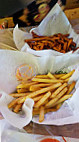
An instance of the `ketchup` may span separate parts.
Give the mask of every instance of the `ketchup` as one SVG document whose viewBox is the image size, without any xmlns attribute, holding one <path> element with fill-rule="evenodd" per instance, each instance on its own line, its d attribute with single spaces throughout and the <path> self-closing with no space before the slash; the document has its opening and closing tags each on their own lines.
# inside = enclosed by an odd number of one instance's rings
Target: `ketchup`
<svg viewBox="0 0 79 142">
<path fill-rule="evenodd" d="M 40 141 L 41 142 L 61 142 L 57 140 L 58 139 L 47 138 Z M 63 136 L 62 139 L 65 141 L 63 142 L 67 142 Z"/>
<path fill-rule="evenodd" d="M 55 139 L 49 138 L 48 138 L 46 139 L 44 139 L 39 142 L 61 142 Z"/>
<path fill-rule="evenodd" d="M 65 142 L 67 142 L 64 137 L 62 137 L 64 141 Z"/>
</svg>

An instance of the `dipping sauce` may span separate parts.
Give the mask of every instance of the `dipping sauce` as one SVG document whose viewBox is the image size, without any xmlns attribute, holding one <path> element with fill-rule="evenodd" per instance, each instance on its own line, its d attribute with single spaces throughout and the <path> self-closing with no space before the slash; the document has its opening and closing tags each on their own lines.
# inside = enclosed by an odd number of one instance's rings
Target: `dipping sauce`
<svg viewBox="0 0 79 142">
<path fill-rule="evenodd" d="M 47 138 L 40 141 L 41 142 L 61 142 L 55 139 L 49 138 Z"/>
</svg>

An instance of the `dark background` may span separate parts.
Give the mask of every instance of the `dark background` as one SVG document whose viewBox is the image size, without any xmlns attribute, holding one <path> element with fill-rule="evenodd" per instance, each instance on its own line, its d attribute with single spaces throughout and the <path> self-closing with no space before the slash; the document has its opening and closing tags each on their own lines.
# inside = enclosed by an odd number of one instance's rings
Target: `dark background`
<svg viewBox="0 0 79 142">
<path fill-rule="evenodd" d="M 22 9 L 28 5 L 26 4 L 28 4 L 32 1 L 34 0 L 0 0 L 0 17 L 6 17 L 11 15 Z"/>
<path fill-rule="evenodd" d="M 27 6 L 27 4 L 28 4 L 34 0 L 0 0 L 0 18 L 9 16 L 13 14 Z M 67 0 L 62 0 L 63 4 L 65 4 L 65 1 Z M 52 0 L 53 2 L 57 2 L 57 0 Z"/>
</svg>

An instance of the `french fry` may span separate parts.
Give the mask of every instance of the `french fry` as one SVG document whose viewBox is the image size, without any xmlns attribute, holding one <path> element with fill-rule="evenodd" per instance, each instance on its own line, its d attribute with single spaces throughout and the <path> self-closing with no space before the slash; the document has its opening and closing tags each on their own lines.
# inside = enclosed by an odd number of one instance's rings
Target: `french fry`
<svg viewBox="0 0 79 142">
<path fill-rule="evenodd" d="M 56 97 L 57 93 L 58 95 L 60 91 L 61 93 L 61 89 L 62 91 L 64 87 L 65 88 L 67 85 L 67 83 L 65 83 L 59 87 L 56 91 L 52 93 L 51 98 L 52 98 Z"/>
<path fill-rule="evenodd" d="M 42 84 L 37 84 L 30 86 L 29 91 L 35 91 L 40 89 L 40 87 L 46 87 L 52 85 L 50 84 L 40 83 Z"/>
<path fill-rule="evenodd" d="M 66 53 L 66 51 L 65 50 L 61 50 L 61 53 Z"/>
<path fill-rule="evenodd" d="M 59 99 L 66 93 L 68 89 L 67 88 L 66 86 L 57 96 L 49 101 L 45 106 L 47 108 L 53 107 L 54 105 L 58 100 Z"/>
<path fill-rule="evenodd" d="M 12 107 L 12 112 L 15 107 L 16 107 L 17 103 L 13 106 Z"/>
<path fill-rule="evenodd" d="M 64 41 L 59 39 L 58 41 L 60 44 L 64 44 Z"/>
<path fill-rule="evenodd" d="M 25 88 L 19 88 L 18 90 L 17 88 L 17 93 L 26 93 L 28 90 Z"/>
<path fill-rule="evenodd" d="M 50 90 L 55 90 L 53 89 L 57 88 L 62 85 L 61 83 L 58 83 L 54 84 L 50 86 L 39 90 L 32 93 L 29 93 L 31 94 L 27 96 L 25 97 L 24 97 L 18 101 L 18 104 L 22 103 L 28 98 L 32 98 L 39 95 L 40 94 L 42 94 Z"/>
<path fill-rule="evenodd" d="M 68 88 L 66 87 L 63 89 L 62 90 L 56 97 L 59 99 L 67 92 Z"/>
<path fill-rule="evenodd" d="M 20 89 L 26 88 L 26 89 L 30 87 L 32 85 L 36 84 L 38 82 L 30 82 L 26 84 L 19 84 L 17 87 L 17 89 L 22 88 Z"/>
<path fill-rule="evenodd" d="M 33 111 L 39 111 L 40 108 L 33 108 Z"/>
<path fill-rule="evenodd" d="M 55 46 L 54 45 L 53 49 L 59 52 L 60 52 L 59 48 Z"/>
<path fill-rule="evenodd" d="M 35 105 L 33 106 L 37 108 L 43 105 L 46 100 L 50 97 L 51 93 L 52 92 L 47 92 Z"/>
<path fill-rule="evenodd" d="M 31 33 L 33 37 L 34 38 L 40 37 L 38 38 L 42 37 L 38 35 L 32 31 Z"/>
<path fill-rule="evenodd" d="M 29 91 L 33 92 L 41 89 L 42 88 L 38 87 L 30 86 Z"/>
<path fill-rule="evenodd" d="M 38 110 L 34 111 L 33 109 L 33 116 L 38 115 L 39 115 L 40 111 Z"/>
<path fill-rule="evenodd" d="M 44 119 L 44 107 L 42 105 L 40 108 L 39 121 L 40 122 L 42 122 Z"/>
<path fill-rule="evenodd" d="M 72 38 L 70 39 L 69 39 L 67 48 L 69 48 L 69 47 L 71 44 L 73 40 Z"/>
<path fill-rule="evenodd" d="M 67 42 L 64 42 L 63 50 L 64 49 L 66 52 L 67 48 Z"/>
<path fill-rule="evenodd" d="M 12 94 L 8 94 L 11 96 L 15 98 L 25 96 L 26 96 L 30 93 L 14 93 Z"/>
<path fill-rule="evenodd" d="M 48 98 L 42 105 L 44 106 L 47 102 L 48 104 Z"/>
<path fill-rule="evenodd" d="M 75 86 L 76 82 L 74 81 L 73 80 L 72 84 L 69 85 L 68 89 L 67 94 L 70 94 L 73 89 Z"/>
<path fill-rule="evenodd" d="M 62 105 L 62 103 L 59 103 L 55 106 L 58 111 Z"/>
<path fill-rule="evenodd" d="M 38 83 L 34 85 L 31 86 L 36 87 L 47 87 L 51 85 L 50 83 Z"/>
<path fill-rule="evenodd" d="M 46 75 L 36 75 L 35 78 L 48 78 L 48 76 Z"/>
<path fill-rule="evenodd" d="M 63 81 L 68 82 L 69 81 L 70 77 L 66 79 Z"/>
<path fill-rule="evenodd" d="M 32 81 L 42 82 L 47 83 L 55 83 L 59 82 L 63 83 L 63 80 L 51 79 L 45 79 L 33 78 Z"/>
<path fill-rule="evenodd" d="M 44 95 L 39 95 L 41 96 L 38 96 L 34 98 L 32 98 L 34 101 L 35 102 L 40 100 L 43 96 Z"/>
<path fill-rule="evenodd" d="M 76 43 L 72 41 L 71 45 L 75 47 L 76 47 Z"/>
<path fill-rule="evenodd" d="M 74 72 L 76 70 L 72 70 L 72 71 L 61 77 L 59 78 L 62 79 L 66 79 L 70 77 Z"/>
<path fill-rule="evenodd" d="M 46 108 L 46 113 L 50 112 L 54 112 L 57 111 L 57 108 Z"/>
<path fill-rule="evenodd" d="M 8 108 L 12 108 L 16 103 L 17 105 L 17 103 L 19 99 L 18 98 L 13 100 L 8 104 Z"/>
<path fill-rule="evenodd" d="M 22 106 L 22 104 L 17 104 L 13 110 L 15 113 L 18 113 Z"/>
<path fill-rule="evenodd" d="M 38 38 L 26 39 L 25 42 L 34 41 L 40 41 L 45 39 L 49 39 L 49 37 L 41 37 L 39 38 L 38 36 Z"/>
<path fill-rule="evenodd" d="M 53 107 L 56 102 L 57 102 L 58 98 L 57 97 L 53 99 L 48 102 L 45 106 L 45 108 L 49 108 Z"/>
<path fill-rule="evenodd" d="M 67 74 L 54 74 L 54 77 L 58 79 L 63 76 Z"/>
<path fill-rule="evenodd" d="M 53 75 L 49 72 L 47 75 L 48 77 L 52 79 L 57 79 L 53 76 L 55 75 Z"/>
<path fill-rule="evenodd" d="M 72 94 L 68 95 L 65 95 L 56 102 L 53 106 L 55 106 L 62 103 L 66 100 L 72 97 Z"/>
</svg>

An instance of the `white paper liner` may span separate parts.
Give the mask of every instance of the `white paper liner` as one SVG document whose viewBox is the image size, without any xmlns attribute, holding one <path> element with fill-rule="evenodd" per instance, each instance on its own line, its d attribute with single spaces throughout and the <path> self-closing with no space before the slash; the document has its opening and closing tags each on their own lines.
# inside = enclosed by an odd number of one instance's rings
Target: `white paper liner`
<svg viewBox="0 0 79 142">
<path fill-rule="evenodd" d="M 61 141 L 59 142 L 64 142 L 63 138 L 61 137 L 63 136 L 52 136 L 54 135 L 50 132 L 49 127 L 50 126 L 46 127 L 48 129 L 50 136 L 45 135 L 41 135 L 29 134 L 25 132 L 22 130 L 16 128 L 12 126 L 8 123 L 7 124 L 6 120 L 1 120 L 0 125 L 1 123 L 0 127 L 1 125 L 1 141 L 4 142 L 15 142 L 13 141 L 18 142 L 23 142 L 21 141 L 26 142 L 26 141 L 29 142 L 40 142 L 42 140 L 49 138 L 55 139 Z M 79 141 L 78 137 L 76 140 L 76 138 L 64 137 L 64 139 L 68 142 L 79 142 Z"/>
<path fill-rule="evenodd" d="M 36 34 L 41 35 L 48 35 L 46 36 L 52 35 L 58 33 L 66 34 L 69 33 L 71 38 L 72 36 L 75 43 L 76 41 L 76 45 L 78 48 L 79 44 L 79 34 L 76 34 L 72 28 L 72 27 L 63 11 L 61 9 L 59 5 L 57 3 L 48 14 L 43 20 L 38 27 L 31 29 L 29 33 L 27 32 L 23 32 L 18 28 L 18 24 L 14 29 L 13 34 L 13 38 L 16 45 L 18 49 L 24 52 L 28 52 L 34 55 L 39 56 L 44 56 L 49 54 L 55 56 L 59 56 L 64 54 L 59 52 L 58 52 L 54 50 L 46 50 L 36 51 L 30 48 L 28 44 L 24 42 L 25 39 L 29 39 L 33 37 L 32 36 L 31 32 L 34 31 Z M 79 53 L 79 49 L 78 51 L 75 52 L 78 53 Z M 73 51 L 69 52 L 72 53 L 72 52 Z M 67 54 L 69 53 L 64 53 Z"/>
<path fill-rule="evenodd" d="M 25 40 L 27 36 L 27 39 L 32 38 L 32 35 L 30 33 L 21 31 L 18 27 L 18 25 L 16 25 L 15 29 L 14 27 L 13 35 L 15 36 L 13 36 L 15 43 L 16 47 L 18 47 L 19 51 L 21 49 L 24 44 L 24 38 Z"/>
<path fill-rule="evenodd" d="M 8 110 L 8 105 L 13 99 L 13 97 L 12 97 L 7 94 L 3 92 L 0 92 L 2 95 L 2 96 L 0 100 L 0 110 L 3 115 L 4 118 L 12 125 L 19 128 L 20 129 L 22 129 L 24 125 L 25 127 L 26 123 L 28 125 L 32 119 L 32 110 L 34 103 L 34 101 L 33 100 L 29 98 L 25 101 L 23 105 L 22 110 L 24 113 L 25 114 L 19 114 L 13 113 L 9 108 Z"/>
<path fill-rule="evenodd" d="M 32 119 L 32 111 L 33 101 L 31 100 L 26 100 L 25 104 L 24 105 L 24 110 L 25 114 L 26 114 L 24 118 L 22 116 L 20 119 L 20 115 L 12 112 L 8 109 L 7 105 L 13 98 L 7 94 L 14 92 L 16 87 L 19 82 L 17 80 L 15 76 L 16 70 L 17 67 L 23 64 L 30 64 L 36 68 L 37 70 L 36 74 L 45 74 L 49 72 L 53 73 L 64 69 L 68 71 L 69 71 L 75 68 L 76 70 L 70 80 L 73 81 L 73 80 L 78 81 L 79 79 L 79 74 L 78 70 L 79 66 L 79 55 L 77 54 L 70 54 L 68 55 L 66 54 L 62 56 L 52 56 L 36 57 L 28 53 L 21 52 L 17 51 L 10 51 L 0 50 L 0 58 L 1 56 L 0 65 L 0 88 L 2 96 L 0 99 L 0 110 L 5 119 L 12 125 L 18 128 L 21 128 L 28 124 Z M 45 115 L 45 119 L 42 123 L 42 124 L 61 125 L 68 124 L 72 124 L 78 122 L 79 122 L 79 106 L 76 102 L 76 101 L 78 102 L 78 94 L 76 97 L 76 93 L 78 92 L 75 92 L 72 98 L 73 101 L 71 101 L 72 103 L 68 103 L 70 102 L 71 99 L 70 98 L 67 104 L 67 101 L 66 101 L 61 108 L 61 109 L 56 112 L 50 113 Z M 37 117 L 34 117 L 33 120 L 34 122 L 39 123 Z M 74 103 L 76 103 L 77 106 L 71 104 Z M 78 113 L 77 114 L 76 116 L 74 112 Z M 76 106 L 78 109 L 76 111 Z M 74 110 L 73 112 L 73 108 L 74 106 Z M 29 104 L 30 106 L 27 105 Z M 76 76 L 78 77 L 75 77 Z M 51 118 L 53 119 L 50 119 Z"/>
</svg>

